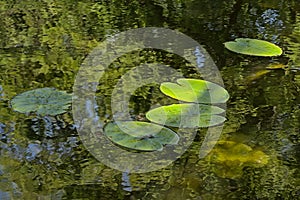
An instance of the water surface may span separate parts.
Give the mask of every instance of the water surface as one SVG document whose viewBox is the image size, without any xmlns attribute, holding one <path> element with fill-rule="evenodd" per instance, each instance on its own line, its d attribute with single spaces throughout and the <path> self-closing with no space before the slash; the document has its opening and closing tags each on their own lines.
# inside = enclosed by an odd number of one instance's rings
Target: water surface
<svg viewBox="0 0 300 200">
<path fill-rule="evenodd" d="M 206 0 L 164 1 L 149 0 L 141 1 L 29 1 L 0 1 L 0 7 L 0 144 L 1 149 L 0 166 L 0 199 L 206 199 L 300 199 L 300 177 L 299 173 L 300 153 L 300 96 L 300 9 L 298 0 L 284 1 L 254 1 L 250 0 L 210 1 Z M 62 115 L 42 119 L 34 115 L 25 115 L 12 111 L 9 102 L 15 95 L 34 88 L 53 87 L 71 93 L 75 78 L 81 64 L 86 57 L 97 44 L 116 33 L 131 29 L 151 26 L 168 28 L 180 31 L 199 42 L 209 53 L 221 72 L 225 87 L 231 96 L 227 106 L 227 119 L 220 140 L 228 140 L 249 145 L 252 149 L 264 152 L 269 158 L 268 164 L 261 167 L 248 165 L 242 166 L 237 177 L 221 170 L 207 159 L 198 159 L 199 149 L 204 137 L 205 129 L 201 129 L 188 151 L 169 166 L 158 171 L 142 174 L 133 174 L 123 173 L 100 164 L 85 148 L 81 142 L 73 122 L 71 110 Z M 197 78 L 202 77 L 188 63 L 177 56 L 149 49 L 151 50 L 136 51 L 120 58 L 113 63 L 97 87 L 98 114 L 102 121 L 111 119 L 110 97 L 113 87 L 121 76 L 134 67 L 147 62 L 161 62 L 180 70 L 186 77 Z M 267 40 L 280 46 L 284 51 L 283 56 L 271 58 L 260 58 L 241 55 L 230 52 L 224 48 L 223 43 L 238 37 L 246 37 Z M 132 98 L 130 105 L 132 118 L 139 119 L 149 110 L 154 103 L 171 103 L 159 92 L 157 84 L 141 88 Z M 282 69 L 266 70 L 267 65 L 273 64 L 282 65 Z"/>
</svg>

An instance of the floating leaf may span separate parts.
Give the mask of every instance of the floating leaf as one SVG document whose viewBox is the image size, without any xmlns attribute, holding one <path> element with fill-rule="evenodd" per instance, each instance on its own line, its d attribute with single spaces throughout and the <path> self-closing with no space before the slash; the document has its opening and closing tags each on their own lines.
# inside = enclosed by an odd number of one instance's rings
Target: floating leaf
<svg viewBox="0 0 300 200">
<path fill-rule="evenodd" d="M 234 40 L 236 41 L 225 42 L 224 44 L 226 48 L 234 52 L 248 55 L 259 56 L 280 56 L 282 53 L 282 49 L 276 45 L 272 43 L 263 40 L 244 38 L 238 38 Z"/>
<path fill-rule="evenodd" d="M 214 83 L 202 80 L 196 79 L 179 79 L 177 80 L 178 84 L 176 83 L 166 82 L 161 84 L 160 89 L 163 93 L 173 98 L 184 101 L 188 102 L 203 103 L 208 103 L 206 104 L 213 103 L 224 103 L 229 99 L 229 95 L 227 91 L 222 87 Z"/>
<path fill-rule="evenodd" d="M 121 146 L 132 149 L 143 151 L 151 151 L 162 150 L 164 144 L 177 144 L 179 140 L 179 136 L 171 130 L 165 127 L 155 124 L 145 122 L 135 121 L 118 121 L 118 123 L 108 123 L 104 128 L 104 134 L 113 142 Z"/>
<path fill-rule="evenodd" d="M 197 127 L 207 127 L 217 125 L 223 123 L 225 120 L 225 118 L 215 114 L 220 114 L 224 112 L 224 110 L 218 107 L 200 104 L 173 104 L 168 106 L 163 106 L 153 109 L 146 113 L 146 117 L 151 121 L 156 123 L 165 125 L 169 126 L 178 127 L 192 128 Z"/>
<path fill-rule="evenodd" d="M 11 105 L 14 110 L 22 113 L 26 113 L 35 112 L 40 115 L 51 115 L 53 116 L 64 113 L 68 109 L 70 105 L 72 100 L 72 96 L 69 94 L 63 91 L 56 90 L 55 88 L 39 88 L 22 93 L 14 97 L 11 102 Z"/>
<path fill-rule="evenodd" d="M 215 171 L 219 176 L 229 178 L 236 178 L 240 177 L 243 173 L 243 167 L 261 167 L 268 163 L 269 158 L 266 154 L 261 151 L 257 150 L 253 150 L 251 147 L 241 143 L 237 143 L 232 141 L 219 141 L 216 145 L 214 149 L 210 153 L 208 157 L 212 162 L 217 164 L 215 170 Z"/>
</svg>

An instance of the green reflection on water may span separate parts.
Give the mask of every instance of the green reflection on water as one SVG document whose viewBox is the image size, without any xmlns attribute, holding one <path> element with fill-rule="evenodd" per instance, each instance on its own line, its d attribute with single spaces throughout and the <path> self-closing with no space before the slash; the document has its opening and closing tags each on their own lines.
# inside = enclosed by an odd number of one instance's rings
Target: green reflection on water
<svg viewBox="0 0 300 200">
<path fill-rule="evenodd" d="M 298 1 L 283 2 L 279 1 L 210 1 L 206 0 L 168 1 L 123 1 L 27 1 L 13 2 L 0 0 L 0 86 L 0 135 L 1 139 L 0 176 L 0 198 L 25 199 L 45 198 L 52 199 L 213 199 L 297 199 L 300 195 L 299 159 L 300 146 L 299 141 L 300 113 L 299 54 L 300 22 Z M 214 171 L 214 165 L 205 160 L 198 160 L 200 144 L 204 137 L 204 129 L 199 130 L 199 134 L 190 149 L 172 165 L 160 171 L 144 174 L 128 174 L 132 192 L 128 192 L 121 173 L 106 167 L 94 160 L 81 144 L 73 124 L 72 116 L 68 113 L 42 122 L 32 116 L 27 116 L 13 112 L 9 107 L 9 100 L 17 94 L 34 88 L 51 87 L 71 92 L 76 73 L 85 57 L 100 41 L 115 33 L 132 28 L 146 26 L 163 26 L 179 30 L 199 41 L 210 53 L 221 70 L 225 85 L 231 96 L 227 111 L 227 118 L 222 139 L 228 139 L 243 143 L 261 150 L 270 157 L 269 163 L 261 168 L 247 167 L 243 169 L 243 175 L 237 179 L 221 178 Z M 132 53 L 119 58 L 111 67 L 98 86 L 97 101 L 99 105 L 99 117 L 103 120 L 110 120 L 110 93 L 118 78 L 137 65 L 148 62 L 162 62 L 180 70 L 191 78 L 200 78 L 188 64 L 177 57 L 163 52 L 149 50 Z M 263 39 L 276 43 L 286 51 L 281 58 L 259 59 L 226 53 L 222 43 L 237 37 L 245 37 Z M 149 85 L 136 92 L 130 103 L 132 119 L 141 119 L 153 104 L 168 104 L 176 103 L 163 97 L 155 85 Z M 274 70 L 251 79 L 252 75 L 262 70 L 272 62 L 277 62 L 287 66 L 287 70 Z"/>
</svg>

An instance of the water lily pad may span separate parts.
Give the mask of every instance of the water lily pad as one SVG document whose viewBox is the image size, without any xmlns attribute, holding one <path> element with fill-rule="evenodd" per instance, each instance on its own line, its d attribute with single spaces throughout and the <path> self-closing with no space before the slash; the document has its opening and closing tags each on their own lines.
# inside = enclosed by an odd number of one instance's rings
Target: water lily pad
<svg viewBox="0 0 300 200">
<path fill-rule="evenodd" d="M 270 157 L 263 152 L 258 150 L 254 150 L 249 146 L 241 143 L 237 143 L 232 141 L 219 141 L 214 148 L 210 153 L 208 157 L 211 161 L 211 162 L 216 164 L 215 172 L 221 177 L 232 178 L 236 178 L 240 177 L 243 173 L 243 167 L 254 167 L 256 168 L 261 167 L 267 164 Z"/>
<path fill-rule="evenodd" d="M 72 97 L 71 95 L 63 91 L 56 90 L 55 88 L 38 88 L 40 89 L 36 89 L 28 91 L 27 91 L 16 96 L 11 100 L 11 105 L 14 110 L 23 113 L 28 113 L 35 112 L 39 115 L 45 116 L 46 115 L 51 115 L 53 116 L 64 113 L 69 107 L 71 105 Z"/>
<path fill-rule="evenodd" d="M 160 89 L 163 93 L 171 97 L 182 101 L 200 103 L 224 103 L 229 99 L 229 95 L 227 91 L 222 87 L 214 83 L 202 80 L 196 79 L 179 79 L 178 78 L 177 83 L 166 82 L 161 84 Z"/>
<path fill-rule="evenodd" d="M 225 118 L 216 114 L 222 114 L 225 111 L 219 107 L 201 104 L 190 104 L 174 104 L 166 106 L 162 106 L 151 110 L 146 113 L 146 117 L 151 121 L 160 124 L 176 127 L 192 128 L 197 127 L 208 127 L 217 125 L 223 123 L 225 120 Z"/>
<path fill-rule="evenodd" d="M 162 150 L 164 145 L 169 144 L 173 145 L 178 143 L 180 137 L 176 133 L 169 129 L 165 127 L 155 124 L 145 122 L 135 121 L 118 121 L 118 123 L 108 123 L 104 128 L 104 134 L 113 142 L 121 146 L 132 149 L 143 151 L 151 151 Z"/>
<path fill-rule="evenodd" d="M 272 43 L 263 40 L 244 38 L 238 38 L 234 40 L 236 41 L 224 42 L 225 47 L 231 51 L 238 53 L 249 55 L 258 56 L 280 56 L 282 53 L 282 49 L 276 45 Z"/>
</svg>

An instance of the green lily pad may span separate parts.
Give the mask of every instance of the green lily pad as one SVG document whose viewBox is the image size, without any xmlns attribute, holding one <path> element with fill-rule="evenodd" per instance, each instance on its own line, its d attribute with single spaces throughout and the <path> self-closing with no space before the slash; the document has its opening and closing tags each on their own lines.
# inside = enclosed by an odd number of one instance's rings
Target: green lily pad
<svg viewBox="0 0 300 200">
<path fill-rule="evenodd" d="M 223 123 L 225 120 L 225 118 L 216 114 L 222 114 L 225 111 L 219 107 L 201 104 L 190 104 L 174 104 L 166 106 L 162 106 L 151 110 L 146 113 L 146 118 L 151 121 L 160 124 L 176 127 L 192 128 L 199 127 L 208 127 L 217 125 Z"/>
<path fill-rule="evenodd" d="M 229 99 L 229 95 L 227 91 L 222 87 L 214 83 L 202 80 L 196 79 L 179 79 L 178 78 L 177 83 L 166 82 L 161 84 L 160 89 L 163 93 L 171 97 L 182 101 L 200 103 L 207 103 L 205 104 L 213 103 L 224 103 Z"/>
<path fill-rule="evenodd" d="M 263 40 L 244 38 L 238 38 L 234 40 L 236 41 L 224 42 L 225 47 L 231 51 L 238 53 L 255 56 L 280 56 L 282 53 L 282 49 L 276 45 L 272 43 Z"/>
<path fill-rule="evenodd" d="M 221 177 L 232 178 L 237 178 L 243 175 L 243 167 L 252 167 L 256 168 L 261 167 L 267 164 L 270 157 L 263 152 L 258 150 L 254 150 L 249 146 L 241 143 L 237 143 L 232 141 L 219 141 L 216 145 L 214 149 L 210 152 L 208 157 L 211 161 L 211 162 L 216 164 L 215 172 Z"/>
<path fill-rule="evenodd" d="M 53 116 L 64 113 L 70 107 L 72 99 L 72 95 L 69 94 L 63 91 L 56 90 L 55 88 L 38 88 L 40 89 L 36 89 L 28 91 L 27 91 L 16 96 L 11 100 L 11 105 L 14 110 L 23 113 L 28 113 L 35 112 L 39 115 L 45 116 L 46 115 L 51 115 Z"/>
<path fill-rule="evenodd" d="M 180 137 L 176 133 L 169 129 L 165 127 L 155 124 L 145 122 L 135 121 L 118 121 L 118 123 L 108 123 L 104 128 L 104 134 L 113 142 L 121 146 L 132 149 L 143 151 L 159 151 L 163 149 L 163 145 L 169 144 L 174 145 L 178 143 Z"/>
</svg>

